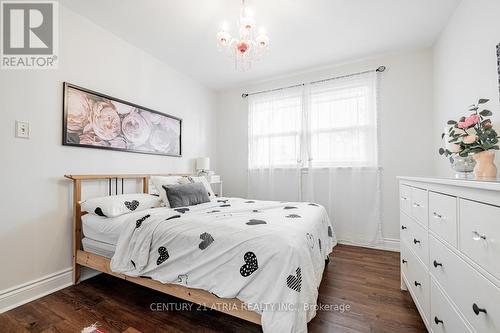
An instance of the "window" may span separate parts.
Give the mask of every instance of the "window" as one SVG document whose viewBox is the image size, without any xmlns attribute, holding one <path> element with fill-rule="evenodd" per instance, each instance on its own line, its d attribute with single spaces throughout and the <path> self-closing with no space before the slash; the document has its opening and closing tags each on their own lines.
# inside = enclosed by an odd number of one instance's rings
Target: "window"
<svg viewBox="0 0 500 333">
<path fill-rule="evenodd" d="M 350 77 L 326 81 L 301 87 L 254 95 L 249 97 L 249 165 L 250 169 L 274 167 L 367 167 L 377 167 L 377 123 L 376 100 L 376 73 L 367 73 Z"/>
<path fill-rule="evenodd" d="M 249 152 L 251 168 L 257 168 L 270 166 L 289 167 L 294 167 L 297 163 L 297 158 L 300 154 L 300 149 L 302 105 L 302 96 L 300 92 L 296 90 L 283 94 L 274 94 L 270 96 L 263 96 L 250 102 L 249 121 L 251 125 L 249 128 L 249 138 L 251 143 L 249 146 Z"/>
</svg>

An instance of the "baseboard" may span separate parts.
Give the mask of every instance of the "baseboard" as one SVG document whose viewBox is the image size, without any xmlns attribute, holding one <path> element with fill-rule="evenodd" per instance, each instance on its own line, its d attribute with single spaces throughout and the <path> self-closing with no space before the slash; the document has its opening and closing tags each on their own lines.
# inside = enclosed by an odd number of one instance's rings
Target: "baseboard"
<svg viewBox="0 0 500 333">
<path fill-rule="evenodd" d="M 396 252 L 400 252 L 400 241 L 399 239 L 385 238 L 384 237 L 384 242 L 380 248 L 381 249 Z"/>
<path fill-rule="evenodd" d="M 72 268 L 68 268 L 46 276 L 2 291 L 0 291 L 0 313 L 2 313 L 42 297 L 72 285 Z M 85 267 L 82 267 L 80 282 L 90 278 L 102 273 Z"/>
<path fill-rule="evenodd" d="M 384 238 L 382 242 L 374 244 L 361 244 L 359 243 L 346 240 L 338 240 L 339 245 L 340 244 L 356 246 L 368 248 L 384 250 L 396 252 L 400 252 L 400 243 L 399 239 Z"/>
<path fill-rule="evenodd" d="M 0 314 L 21 305 L 29 302 L 59 290 L 72 285 L 72 268 L 68 268 L 32 281 L 10 288 L 6 290 L 0 291 Z"/>
</svg>

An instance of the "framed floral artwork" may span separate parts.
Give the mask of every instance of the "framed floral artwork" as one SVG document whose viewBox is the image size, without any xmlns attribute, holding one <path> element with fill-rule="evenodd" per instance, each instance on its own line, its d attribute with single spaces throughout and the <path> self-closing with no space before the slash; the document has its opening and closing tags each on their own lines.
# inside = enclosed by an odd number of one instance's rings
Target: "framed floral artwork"
<svg viewBox="0 0 500 333">
<path fill-rule="evenodd" d="M 124 151 L 130 152 L 171 156 L 181 156 L 182 119 L 156 111 L 128 102 L 64 82 L 63 145 Z"/>
</svg>

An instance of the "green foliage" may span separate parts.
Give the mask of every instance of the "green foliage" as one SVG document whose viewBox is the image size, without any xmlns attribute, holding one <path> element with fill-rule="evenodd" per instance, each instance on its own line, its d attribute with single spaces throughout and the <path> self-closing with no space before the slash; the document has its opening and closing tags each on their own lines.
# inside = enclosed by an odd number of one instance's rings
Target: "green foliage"
<svg viewBox="0 0 500 333">
<path fill-rule="evenodd" d="M 491 117 L 493 113 L 489 110 L 482 107 L 482 105 L 487 103 L 490 99 L 479 99 L 477 103 L 468 107 L 469 117 L 461 116 L 458 122 L 454 120 L 450 120 L 446 123 L 450 126 L 448 130 L 448 138 L 447 142 L 455 145 L 454 153 L 445 148 L 439 148 L 439 154 L 450 158 L 450 162 L 453 162 L 453 155 L 457 154 L 462 157 L 465 157 L 472 153 L 490 150 L 499 150 L 499 137 L 497 133 L 492 127 L 491 120 L 486 117 Z M 446 133 L 442 133 L 440 138 L 444 139 Z"/>
</svg>

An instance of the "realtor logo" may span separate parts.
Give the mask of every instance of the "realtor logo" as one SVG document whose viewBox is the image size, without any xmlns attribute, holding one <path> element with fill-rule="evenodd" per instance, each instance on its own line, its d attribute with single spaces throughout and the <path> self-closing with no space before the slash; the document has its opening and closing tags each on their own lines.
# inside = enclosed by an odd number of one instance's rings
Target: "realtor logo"
<svg viewBox="0 0 500 333">
<path fill-rule="evenodd" d="M 52 69 L 57 68 L 58 60 L 58 3 L 55 1 L 39 1 L 35 2 L 23 1 L 2 1 L 1 4 L 1 47 L 1 69 Z"/>
</svg>

